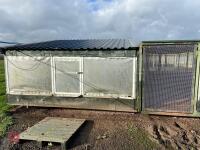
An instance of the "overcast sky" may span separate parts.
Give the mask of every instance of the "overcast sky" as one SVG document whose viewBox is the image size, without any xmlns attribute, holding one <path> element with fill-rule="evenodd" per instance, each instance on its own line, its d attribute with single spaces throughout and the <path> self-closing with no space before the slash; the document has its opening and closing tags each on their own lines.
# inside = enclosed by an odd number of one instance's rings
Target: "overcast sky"
<svg viewBox="0 0 200 150">
<path fill-rule="evenodd" d="M 61 39 L 67 39 L 116 38 L 121 38 L 134 39 L 135 41 L 148 40 L 180 39 L 200 39 L 200 0 L 0 0 L 0 40 L 4 41 L 21 42 L 23 43 Z"/>
</svg>

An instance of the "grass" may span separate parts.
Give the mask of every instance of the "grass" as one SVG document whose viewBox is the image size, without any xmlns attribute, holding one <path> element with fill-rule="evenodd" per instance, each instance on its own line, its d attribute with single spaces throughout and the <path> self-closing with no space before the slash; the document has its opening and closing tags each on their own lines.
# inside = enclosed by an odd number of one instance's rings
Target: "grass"
<svg viewBox="0 0 200 150">
<path fill-rule="evenodd" d="M 143 129 L 139 128 L 134 125 L 129 125 L 128 127 L 128 131 L 130 137 L 132 137 L 130 138 L 134 140 L 134 145 L 139 148 L 140 147 L 142 149 L 146 149 L 150 150 L 159 149 L 159 145 L 155 142 L 153 141 L 149 138 L 149 134 L 145 131 Z"/>
<path fill-rule="evenodd" d="M 6 95 L 5 97 L 6 91 L 5 83 L 4 68 L 4 61 L 2 60 L 0 60 L 0 137 L 4 136 L 8 127 L 8 126 L 12 124 L 12 118 L 9 116 L 8 116 L 6 112 L 10 109 L 10 107 L 6 102 Z"/>
</svg>

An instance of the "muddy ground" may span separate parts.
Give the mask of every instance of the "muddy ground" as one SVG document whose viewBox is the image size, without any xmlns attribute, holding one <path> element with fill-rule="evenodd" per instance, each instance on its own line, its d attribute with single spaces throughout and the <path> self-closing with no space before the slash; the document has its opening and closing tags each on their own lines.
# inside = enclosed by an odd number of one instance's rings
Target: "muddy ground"
<svg viewBox="0 0 200 150">
<path fill-rule="evenodd" d="M 10 142 L 8 135 L 10 133 L 19 133 L 25 130 L 44 118 L 48 116 L 54 117 L 83 118 L 88 120 L 71 139 L 67 145 L 68 149 L 72 149 L 74 150 L 79 149 L 112 150 L 135 149 L 200 149 L 200 119 L 196 118 L 171 117 L 161 116 L 152 116 L 139 114 L 115 112 L 97 111 L 78 110 L 72 109 L 36 108 L 32 107 L 26 108 L 23 107 L 10 114 L 13 118 L 13 125 L 9 128 L 8 133 L 5 137 L 0 139 L 0 149 L 27 150 L 29 149 L 34 150 L 41 149 L 39 144 L 34 141 L 25 141 L 14 144 Z M 52 145 L 48 145 L 48 143 L 45 143 L 42 149 L 60 149 L 60 145 L 52 142 Z"/>
</svg>

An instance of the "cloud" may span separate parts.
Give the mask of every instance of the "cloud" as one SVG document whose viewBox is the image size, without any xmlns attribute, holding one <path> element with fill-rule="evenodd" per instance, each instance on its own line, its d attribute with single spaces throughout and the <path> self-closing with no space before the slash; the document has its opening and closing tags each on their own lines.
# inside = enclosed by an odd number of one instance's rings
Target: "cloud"
<svg viewBox="0 0 200 150">
<path fill-rule="evenodd" d="M 161 0 L 106 0 L 58 0 L 60 1 L 50 0 L 0 0 L 0 40 L 23 42 L 33 42 L 60 39 L 74 39 L 97 38 L 130 38 L 136 41 L 147 40 L 181 39 L 200 39 L 200 13 L 198 12 L 200 7 L 200 1 L 196 0 Z"/>
</svg>

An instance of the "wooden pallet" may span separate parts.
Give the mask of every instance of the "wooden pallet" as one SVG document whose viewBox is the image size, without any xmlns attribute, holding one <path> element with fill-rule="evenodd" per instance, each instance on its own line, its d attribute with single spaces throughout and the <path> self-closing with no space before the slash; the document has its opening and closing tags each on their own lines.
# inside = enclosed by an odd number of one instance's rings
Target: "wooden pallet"
<svg viewBox="0 0 200 150">
<path fill-rule="evenodd" d="M 42 147 L 42 142 L 52 142 L 61 143 L 62 150 L 66 150 L 66 143 L 70 138 L 80 127 L 85 121 L 85 119 L 81 119 L 65 118 L 51 117 L 47 117 L 41 121 L 20 134 L 20 136 L 19 134 L 20 140 L 29 140 L 38 141 Z"/>
</svg>

